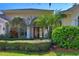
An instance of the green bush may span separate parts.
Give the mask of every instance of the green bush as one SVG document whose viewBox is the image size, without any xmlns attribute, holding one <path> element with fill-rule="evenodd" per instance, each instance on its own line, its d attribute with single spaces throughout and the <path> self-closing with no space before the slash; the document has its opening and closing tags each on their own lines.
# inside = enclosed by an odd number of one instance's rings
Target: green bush
<svg viewBox="0 0 79 59">
<path fill-rule="evenodd" d="M 5 50 L 3 49 L 10 50 L 23 50 L 24 52 L 24 50 L 28 52 L 32 52 L 36 51 L 37 52 L 42 51 L 46 51 L 50 48 L 51 42 L 50 40 L 13 40 L 15 41 L 6 40 L 8 41 L 4 40 L 0 40 L 0 49 Z"/>
<path fill-rule="evenodd" d="M 0 40 L 8 40 L 12 41 L 17 40 L 35 40 L 31 38 L 32 39 L 28 38 L 14 38 L 2 37 L 4 38 L 0 37 Z"/>
<path fill-rule="evenodd" d="M 62 26 L 60 27 L 59 27 L 53 30 L 52 33 L 52 42 L 53 42 L 59 46 L 60 47 L 64 48 L 68 48 L 79 49 L 79 27 L 73 26 Z"/>
</svg>

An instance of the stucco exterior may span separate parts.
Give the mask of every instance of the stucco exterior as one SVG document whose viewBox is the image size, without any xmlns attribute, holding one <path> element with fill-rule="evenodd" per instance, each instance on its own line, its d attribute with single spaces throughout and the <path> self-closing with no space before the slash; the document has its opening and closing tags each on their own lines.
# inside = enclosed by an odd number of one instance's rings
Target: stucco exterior
<svg viewBox="0 0 79 59">
<path fill-rule="evenodd" d="M 34 19 L 38 16 L 45 14 L 49 14 L 48 15 L 52 13 L 53 11 L 54 10 L 49 10 L 35 9 L 16 9 L 12 10 L 6 10 L 2 11 L 4 12 L 3 16 L 5 16 L 3 17 L 7 19 L 6 20 L 8 23 L 9 21 L 14 19 L 14 17 L 20 17 L 24 20 L 27 25 L 26 27 L 28 28 L 23 27 L 25 28 L 24 29 L 23 32 L 24 30 L 23 34 L 22 34 L 19 36 L 17 37 L 22 38 L 35 38 L 35 36 L 38 37 L 38 36 L 41 37 L 43 36 L 44 37 L 42 38 L 47 37 L 47 29 L 45 28 L 41 28 L 32 26 L 32 23 Z M 4 34 L 12 32 L 11 29 L 11 27 L 7 27 L 8 29 L 7 31 L 7 28 L 5 32 L 3 30 L 3 28 L 1 28 L 2 30 L 0 33 L 2 33 L 3 31 L 3 35 Z M 6 29 L 6 27 L 5 22 L 4 23 L 0 23 L 4 26 L 5 26 Z M 19 35 L 19 31 L 18 33 L 16 29 L 16 31 Z M 4 19 L 4 20 L 5 20 L 6 19 Z M 20 32 L 21 32 L 21 31 L 20 30 Z"/>
<path fill-rule="evenodd" d="M 78 22 L 79 10 L 79 5 L 75 5 L 68 10 L 64 11 L 64 15 L 65 14 L 68 16 L 66 18 L 62 19 L 62 25 L 67 26 L 69 25 L 74 26 L 78 26 Z"/>
<path fill-rule="evenodd" d="M 6 26 L 5 26 L 8 21 L 2 18 L 0 18 L 0 35 L 5 35 L 6 33 Z"/>
</svg>

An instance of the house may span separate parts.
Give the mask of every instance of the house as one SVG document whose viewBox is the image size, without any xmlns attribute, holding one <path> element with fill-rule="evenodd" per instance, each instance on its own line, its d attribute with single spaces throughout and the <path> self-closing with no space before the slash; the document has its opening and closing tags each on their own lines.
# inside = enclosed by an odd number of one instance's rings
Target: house
<svg viewBox="0 0 79 59">
<path fill-rule="evenodd" d="M 27 25 L 28 26 L 23 27 L 18 31 L 22 32 L 20 33 L 16 30 L 15 30 L 18 36 L 16 37 L 21 38 L 48 38 L 48 28 L 42 27 L 44 28 L 39 27 L 34 24 L 33 23 L 34 20 L 39 16 L 45 14 L 49 14 L 53 12 L 53 10 L 49 10 L 37 9 L 14 9 L 10 10 L 6 10 L 0 11 L 0 35 L 4 35 L 7 34 L 10 38 L 11 33 L 10 35 L 11 30 L 10 26 L 6 26 L 6 23 L 10 23 L 8 22 L 16 17 L 21 17 Z M 79 26 L 79 4 L 74 4 L 72 7 L 66 10 L 62 11 L 62 13 L 67 15 L 67 17 L 63 18 L 61 22 L 62 22 L 62 25 L 67 26 Z"/>
<path fill-rule="evenodd" d="M 74 4 L 72 7 L 66 10 L 65 10 L 61 12 L 67 15 L 67 17 L 63 19 L 62 20 L 62 25 L 67 26 L 71 26 L 69 25 L 74 26 L 79 26 L 79 4 Z"/>
<path fill-rule="evenodd" d="M 4 15 L 2 11 L 0 11 L 0 35 L 5 35 L 6 33 L 6 24 L 8 21 L 2 16 Z"/>
<path fill-rule="evenodd" d="M 2 11 L 3 13 L 0 15 L 0 23 L 2 24 L 0 25 L 1 27 L 0 27 L 0 30 L 1 31 L 0 34 L 7 34 L 8 35 L 8 37 L 11 37 L 11 33 L 10 32 L 12 32 L 11 27 L 10 26 L 6 26 L 6 22 L 8 22 L 9 23 L 10 20 L 14 19 L 15 17 L 21 17 L 27 25 L 26 27 L 22 27 L 19 31 L 22 33 L 19 33 L 17 30 L 15 30 L 18 36 L 18 38 L 49 38 L 47 37 L 49 35 L 47 34 L 47 30 L 48 28 L 40 28 L 40 27 L 38 27 L 32 24 L 34 19 L 37 17 L 44 14 L 49 14 L 53 12 L 52 10 L 43 10 L 43 9 L 12 9 L 12 10 L 4 10 Z M 1 28 L 2 26 L 4 26 L 3 28 Z M 7 34 L 7 33 L 9 33 Z M 8 35 L 9 34 L 9 35 Z M 18 34 L 19 34 L 19 35 Z M 15 38 L 16 38 L 16 37 Z"/>
</svg>

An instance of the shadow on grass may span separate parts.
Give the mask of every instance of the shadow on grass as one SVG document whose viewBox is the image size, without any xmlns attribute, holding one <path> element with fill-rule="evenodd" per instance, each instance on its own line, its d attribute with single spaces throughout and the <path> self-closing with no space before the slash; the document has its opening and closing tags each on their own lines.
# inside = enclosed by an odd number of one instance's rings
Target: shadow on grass
<svg viewBox="0 0 79 59">
<path fill-rule="evenodd" d="M 13 50 L 9 50 L 5 51 L 4 50 L 0 51 L 0 56 L 79 56 L 79 51 L 74 51 L 70 52 L 64 51 L 58 51 L 54 50 L 46 52 L 29 52 L 25 51 Z"/>
<path fill-rule="evenodd" d="M 7 53 L 8 56 L 42 56 L 46 54 L 48 54 L 48 52 L 32 52 L 24 51 L 12 50 L 1 50 L 0 53 L 0 57 L 3 53 L 5 55 L 3 55 L 4 57 Z"/>
</svg>

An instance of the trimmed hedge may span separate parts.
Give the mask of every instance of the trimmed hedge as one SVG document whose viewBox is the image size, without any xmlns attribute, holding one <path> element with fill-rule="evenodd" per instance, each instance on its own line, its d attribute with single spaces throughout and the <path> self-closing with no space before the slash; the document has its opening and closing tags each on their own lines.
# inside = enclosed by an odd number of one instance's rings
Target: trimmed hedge
<svg viewBox="0 0 79 59">
<path fill-rule="evenodd" d="M 34 51 L 38 52 L 45 51 L 49 50 L 51 43 L 51 41 L 49 40 L 16 40 L 12 41 L 6 40 L 8 41 L 4 40 L 0 40 L 0 49 L 3 50 L 21 50 L 29 52 L 36 52 Z"/>
<path fill-rule="evenodd" d="M 62 26 L 60 27 L 59 27 L 53 30 L 52 33 L 52 41 L 60 47 L 64 48 L 68 48 L 79 49 L 79 27 L 73 26 Z"/>
<path fill-rule="evenodd" d="M 4 38 L 6 37 L 2 38 L 0 36 L 0 40 L 7 40 L 11 41 L 18 40 L 28 40 L 26 41 L 31 40 L 49 40 L 46 38 L 38 38 L 40 39 L 34 38 Z"/>
</svg>

